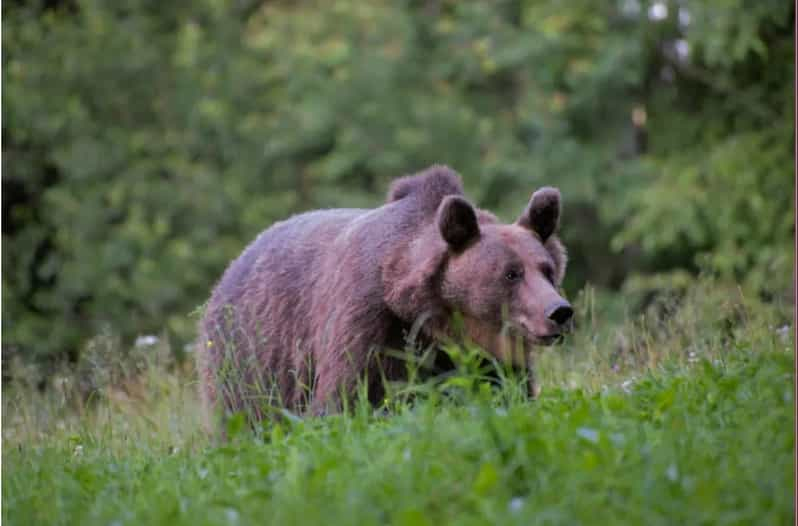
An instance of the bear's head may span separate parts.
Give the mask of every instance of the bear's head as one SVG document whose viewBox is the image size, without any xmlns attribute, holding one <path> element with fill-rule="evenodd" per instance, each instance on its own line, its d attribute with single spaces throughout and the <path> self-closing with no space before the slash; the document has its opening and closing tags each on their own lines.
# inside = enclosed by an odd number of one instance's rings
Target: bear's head
<svg viewBox="0 0 798 526">
<path fill-rule="evenodd" d="M 522 358 L 513 353 L 519 349 L 525 352 L 530 345 L 550 344 L 559 339 L 567 327 L 573 314 L 571 306 L 558 292 L 565 270 L 565 251 L 555 235 L 560 215 L 560 192 L 554 188 L 544 187 L 535 192 L 526 208 L 514 224 L 501 224 L 486 213 L 479 213 L 461 196 L 451 195 L 444 198 L 437 211 L 436 223 L 441 236 L 447 244 L 447 256 L 440 278 L 440 296 L 447 309 L 461 313 L 465 331 L 473 341 L 503 360 L 515 362 Z"/>
<path fill-rule="evenodd" d="M 555 234 L 560 220 L 561 200 L 558 189 L 545 187 L 534 192 L 526 208 L 513 224 L 502 224 L 493 215 L 473 207 L 462 194 L 450 194 L 441 198 L 422 234 L 410 244 L 395 266 L 392 283 L 387 283 L 387 302 L 401 318 L 413 322 L 423 315 L 432 320 L 427 326 L 432 330 L 452 335 L 451 319 L 454 313 L 460 314 L 466 337 L 506 363 L 523 363 L 531 346 L 547 345 L 559 340 L 568 327 L 573 314 L 572 308 L 559 292 L 566 265 L 565 250 Z"/>
</svg>

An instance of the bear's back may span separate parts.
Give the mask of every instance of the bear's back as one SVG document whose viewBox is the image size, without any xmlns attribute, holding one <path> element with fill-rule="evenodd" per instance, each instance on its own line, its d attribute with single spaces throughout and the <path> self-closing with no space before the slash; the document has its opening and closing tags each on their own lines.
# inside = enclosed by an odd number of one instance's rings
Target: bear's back
<svg viewBox="0 0 798 526">
<path fill-rule="evenodd" d="M 325 247 L 346 228 L 350 222 L 368 211 L 359 209 L 330 209 L 303 213 L 276 223 L 258 235 L 228 267 L 213 292 L 210 303 L 239 304 L 243 301 L 256 301 L 251 291 L 261 289 L 265 281 L 269 283 L 274 292 L 279 292 L 281 281 L 287 286 L 299 287 L 324 255 Z"/>
</svg>

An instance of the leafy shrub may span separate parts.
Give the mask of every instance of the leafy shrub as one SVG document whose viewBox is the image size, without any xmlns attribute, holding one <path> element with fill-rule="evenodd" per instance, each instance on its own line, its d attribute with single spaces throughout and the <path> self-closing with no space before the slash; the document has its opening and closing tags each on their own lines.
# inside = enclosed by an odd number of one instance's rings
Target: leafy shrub
<svg viewBox="0 0 798 526">
<path fill-rule="evenodd" d="M 203 301 L 225 266 L 257 232 L 292 213 L 317 207 L 378 205 L 390 178 L 442 161 L 463 172 L 468 191 L 478 203 L 512 220 L 537 185 L 558 184 L 567 198 L 563 234 L 572 258 L 566 288 L 575 293 L 587 282 L 618 288 L 629 274 L 706 269 L 763 287 L 784 288 L 780 277 L 791 263 L 790 128 L 785 118 L 792 106 L 792 6 L 782 2 L 762 2 L 753 9 L 734 8 L 740 3 L 579 1 L 421 2 L 240 2 L 229 5 L 210 0 L 166 6 L 149 0 L 103 1 L 9 3 L 3 10 L 3 348 L 43 359 L 76 354 L 90 338 L 109 329 L 130 343 L 136 335 L 166 332 L 178 348 L 192 339 L 195 321 L 189 314 Z M 683 38 L 692 51 L 686 61 L 673 54 Z M 666 6 L 667 17 L 650 18 L 654 4 Z"/>
</svg>

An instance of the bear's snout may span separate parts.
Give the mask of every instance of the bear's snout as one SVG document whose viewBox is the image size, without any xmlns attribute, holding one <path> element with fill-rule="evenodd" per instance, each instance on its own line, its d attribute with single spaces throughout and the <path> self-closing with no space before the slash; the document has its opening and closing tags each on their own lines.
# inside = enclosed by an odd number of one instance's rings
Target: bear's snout
<svg viewBox="0 0 798 526">
<path fill-rule="evenodd" d="M 573 309 L 569 303 L 563 299 L 548 306 L 545 312 L 546 318 L 556 323 L 559 327 L 564 328 L 573 317 Z"/>
</svg>

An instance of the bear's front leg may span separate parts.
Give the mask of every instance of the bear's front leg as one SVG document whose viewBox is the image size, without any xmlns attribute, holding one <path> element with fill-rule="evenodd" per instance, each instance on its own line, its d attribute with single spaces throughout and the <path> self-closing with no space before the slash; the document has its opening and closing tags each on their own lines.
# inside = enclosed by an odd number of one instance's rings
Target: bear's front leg
<svg viewBox="0 0 798 526">
<path fill-rule="evenodd" d="M 541 388 L 537 382 L 534 370 L 534 362 L 530 353 L 527 357 L 525 365 L 525 373 L 527 392 L 528 397 L 533 400 L 539 396 Z"/>
<path fill-rule="evenodd" d="M 383 321 L 374 319 L 372 314 L 370 328 L 356 333 L 352 331 L 340 331 L 314 352 L 316 367 L 310 405 L 311 414 L 318 416 L 340 412 L 345 402 L 350 403 L 355 400 L 358 387 L 363 383 L 370 388 L 380 376 L 379 365 L 376 354 L 384 345 L 385 333 Z M 358 327 L 345 322 L 344 327 Z"/>
</svg>

